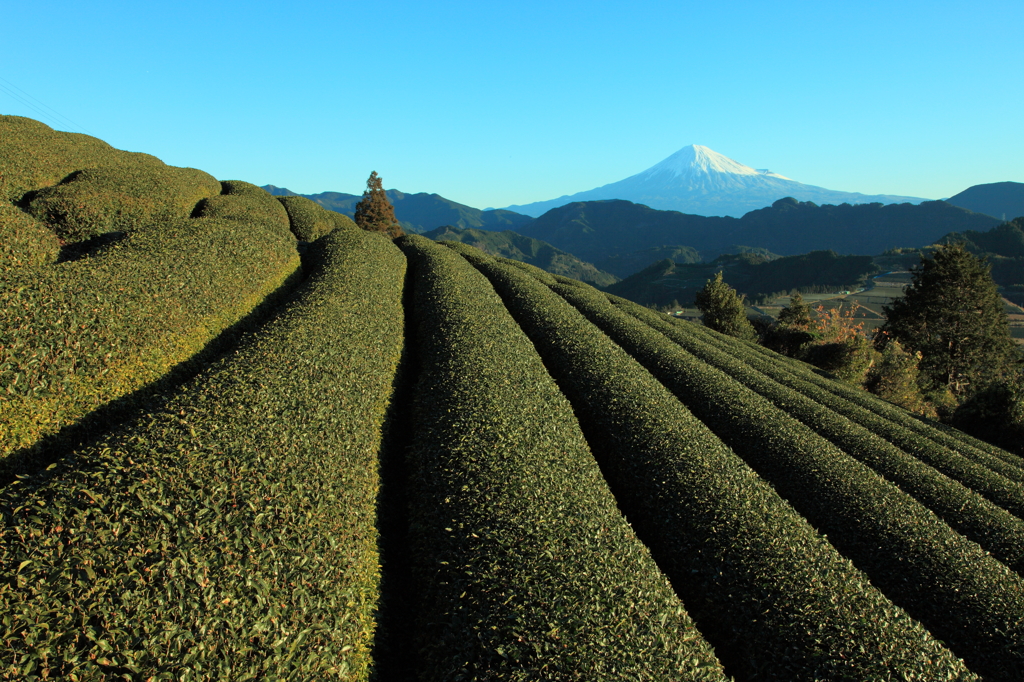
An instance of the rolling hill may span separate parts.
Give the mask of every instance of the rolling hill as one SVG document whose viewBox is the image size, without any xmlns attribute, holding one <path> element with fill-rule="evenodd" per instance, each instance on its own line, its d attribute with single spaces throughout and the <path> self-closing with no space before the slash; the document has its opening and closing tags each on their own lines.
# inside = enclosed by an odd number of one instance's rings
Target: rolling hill
<svg viewBox="0 0 1024 682">
<path fill-rule="evenodd" d="M 977 185 L 973 186 L 947 199 L 948 203 L 977 213 L 981 213 L 998 218 L 1005 221 L 1024 216 L 1024 183 L 1014 182 L 999 182 Z"/>
<path fill-rule="evenodd" d="M 11 679 L 680 680 L 1019 680 L 1024 669 L 1024 460 L 950 429 L 939 427 L 770 351 L 656 313 L 578 282 L 459 243 L 366 233 L 302 197 L 273 197 L 258 187 L 120 152 L 91 137 L 56 132 L 32 120 L 0 116 L 0 169 L 6 181 L 0 232 L 9 248 L 0 264 L 0 436 L 0 553 L 1 671 Z"/>
</svg>

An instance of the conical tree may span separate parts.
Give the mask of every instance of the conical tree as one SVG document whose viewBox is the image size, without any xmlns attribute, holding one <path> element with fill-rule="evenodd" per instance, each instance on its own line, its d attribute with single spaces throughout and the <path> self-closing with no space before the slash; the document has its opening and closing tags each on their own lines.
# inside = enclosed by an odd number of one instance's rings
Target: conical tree
<svg viewBox="0 0 1024 682">
<path fill-rule="evenodd" d="M 702 320 L 705 326 L 725 334 L 752 341 L 758 337 L 747 317 L 742 299 L 733 288 L 724 282 L 722 272 L 718 271 L 714 280 L 708 280 L 703 288 L 696 293 L 695 305 L 702 313 Z"/>
<path fill-rule="evenodd" d="M 781 324 L 785 324 L 806 329 L 811 324 L 810 309 L 798 291 L 791 297 L 789 306 L 783 307 L 778 316 L 778 320 Z"/>
<path fill-rule="evenodd" d="M 922 352 L 920 369 L 932 388 L 948 388 L 954 395 L 963 396 L 982 388 L 1005 373 L 1020 360 L 1020 354 L 1011 338 L 1006 314 L 988 265 L 966 250 L 962 243 L 941 245 L 931 258 L 923 257 L 904 296 L 884 308 L 888 320 L 880 332 L 896 339 L 912 352 Z"/>
<path fill-rule="evenodd" d="M 374 170 L 367 180 L 367 187 L 355 209 L 354 220 L 357 226 L 365 230 L 385 233 L 392 238 L 396 238 L 405 234 L 395 216 L 394 208 L 388 199 L 382 187 L 382 180 Z"/>
</svg>

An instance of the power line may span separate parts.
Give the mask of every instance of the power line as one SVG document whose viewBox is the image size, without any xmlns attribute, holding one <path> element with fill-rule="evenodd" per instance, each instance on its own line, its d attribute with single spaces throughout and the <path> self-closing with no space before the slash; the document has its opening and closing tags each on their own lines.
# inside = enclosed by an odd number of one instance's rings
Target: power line
<svg viewBox="0 0 1024 682">
<path fill-rule="evenodd" d="M 30 109 L 43 119 L 48 120 L 56 128 L 73 128 L 80 132 L 91 135 L 86 129 L 42 102 L 4 78 L 0 77 L 0 90 Z"/>
</svg>

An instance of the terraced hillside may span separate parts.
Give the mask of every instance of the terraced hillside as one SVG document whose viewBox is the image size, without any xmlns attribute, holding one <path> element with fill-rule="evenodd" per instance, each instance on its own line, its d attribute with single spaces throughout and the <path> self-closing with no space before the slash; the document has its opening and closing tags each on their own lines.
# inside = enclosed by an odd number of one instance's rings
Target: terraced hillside
<svg viewBox="0 0 1024 682">
<path fill-rule="evenodd" d="M 755 680 L 1020 680 L 1024 674 L 1024 460 L 945 428 L 940 428 L 764 349 L 659 315 L 575 281 L 459 244 L 367 234 L 311 202 L 281 201 L 246 183 L 211 181 L 198 171 L 178 170 L 22 119 L 0 118 L 0 168 L 8 188 L 0 228 L 10 247 L 0 269 L 3 438 L 0 549 L 0 676 L 6 679 Z"/>
</svg>

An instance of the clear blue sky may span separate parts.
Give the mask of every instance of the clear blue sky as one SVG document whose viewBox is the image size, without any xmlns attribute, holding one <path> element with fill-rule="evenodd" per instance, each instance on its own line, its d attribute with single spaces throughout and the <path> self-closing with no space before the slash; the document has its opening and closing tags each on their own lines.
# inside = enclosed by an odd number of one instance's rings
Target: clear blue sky
<svg viewBox="0 0 1024 682">
<path fill-rule="evenodd" d="M 304 194 L 329 190 L 360 193 L 371 170 L 378 170 L 387 188 L 437 194 L 479 208 L 549 199 L 617 181 L 651 166 L 687 144 L 703 144 L 742 163 L 830 189 L 942 198 L 979 183 L 1024 179 L 1024 3 L 1020 0 L 930 1 L 739 1 L 481 2 L 309 2 L 292 11 L 287 3 L 219 1 L 129 4 L 104 1 L 32 3 L 0 0 L 5 35 L 0 42 L 0 113 L 35 117 L 58 129 L 87 132 L 121 149 L 151 153 L 170 164 L 197 167 L 220 178 L 283 186 Z"/>
</svg>

